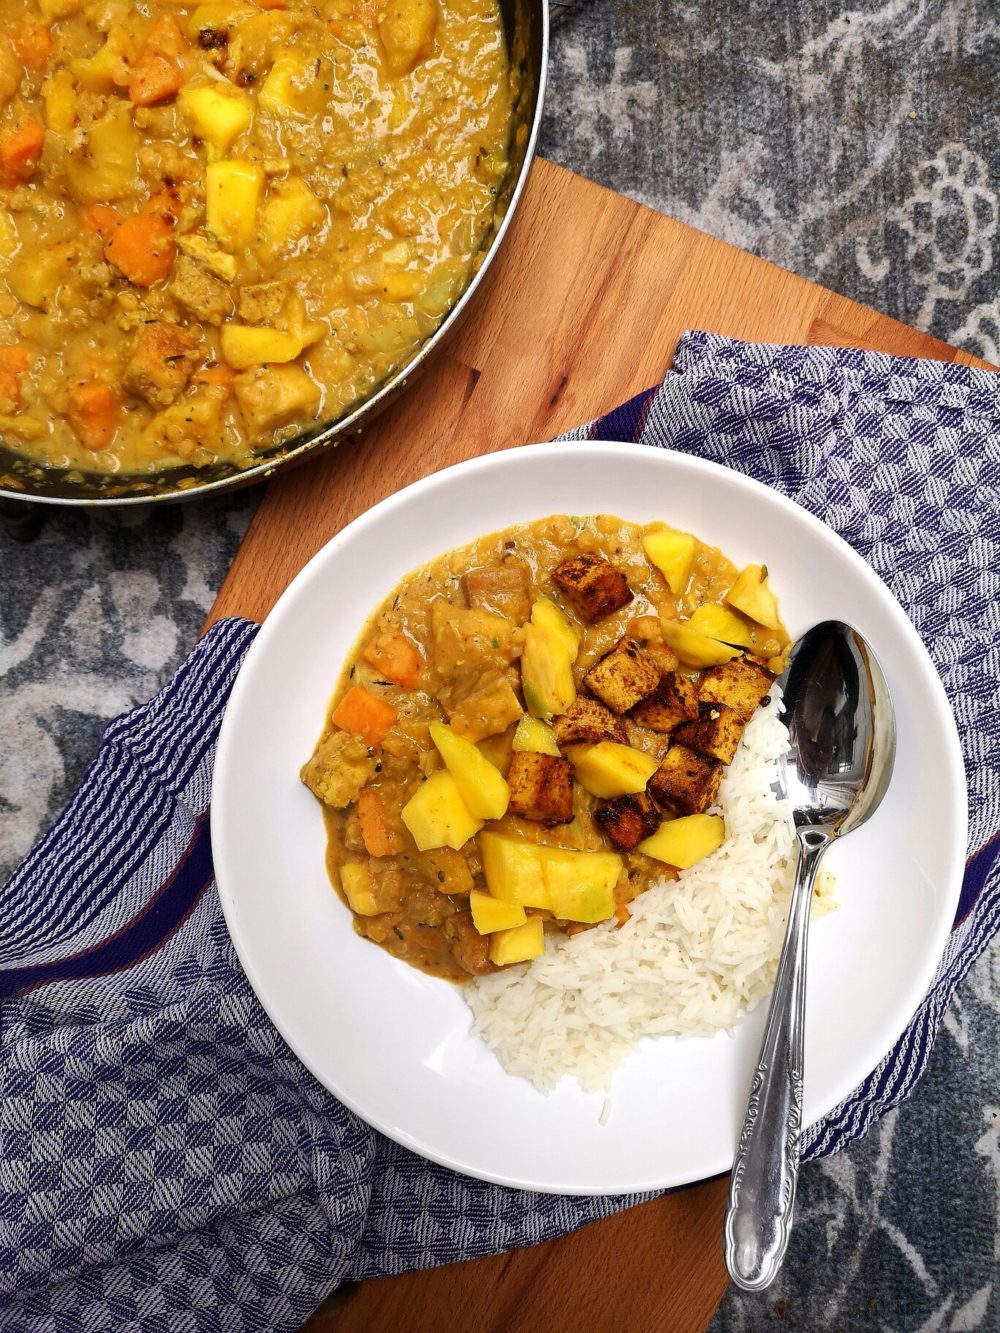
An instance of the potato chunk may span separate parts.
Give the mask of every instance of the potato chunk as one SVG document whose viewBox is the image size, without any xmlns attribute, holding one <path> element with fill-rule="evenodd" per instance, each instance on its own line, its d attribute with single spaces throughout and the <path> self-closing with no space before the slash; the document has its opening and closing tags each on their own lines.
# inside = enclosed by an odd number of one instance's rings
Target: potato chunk
<svg viewBox="0 0 1000 1333">
<path fill-rule="evenodd" d="M 701 702 L 699 706 L 699 716 L 697 720 L 684 723 L 674 731 L 674 739 L 690 748 L 726 764 L 732 763 L 746 724 L 737 712 L 724 704 Z"/>
<path fill-rule="evenodd" d="M 256 434 L 261 434 L 288 424 L 297 418 L 307 419 L 315 416 L 320 402 L 320 390 L 305 371 L 297 365 L 269 365 L 236 376 L 233 386 L 245 423 Z"/>
<path fill-rule="evenodd" d="M 409 72 L 422 57 L 429 53 L 437 18 L 436 0 L 392 0 L 379 25 L 379 31 L 385 51 L 386 68 L 392 77 L 398 77 Z"/>
<path fill-rule="evenodd" d="M 572 766 L 567 760 L 534 752 L 520 751 L 513 754 L 507 779 L 510 790 L 510 810 L 523 818 L 547 824 L 560 824 L 572 822 L 573 816 Z"/>
<path fill-rule="evenodd" d="M 527 566 L 523 561 L 512 559 L 498 566 L 470 570 L 463 577 L 463 587 L 470 606 L 480 608 L 501 616 L 520 626 L 531 614 L 530 591 L 530 574 Z"/>
<path fill-rule="evenodd" d="M 639 725 L 662 734 L 669 734 L 684 721 L 695 720 L 698 716 L 698 686 L 692 677 L 669 672 L 662 676 L 656 688 L 633 709 L 632 716 Z"/>
<path fill-rule="evenodd" d="M 632 600 L 633 595 L 624 575 L 600 555 L 582 554 L 564 561 L 553 571 L 552 578 L 581 617 L 589 623 L 593 623 L 622 608 Z"/>
<path fill-rule="evenodd" d="M 647 790 L 662 807 L 680 814 L 703 813 L 715 802 L 723 775 L 723 765 L 717 760 L 690 750 L 684 745 L 675 743 L 671 745 L 660 765 L 647 784 Z"/>
<path fill-rule="evenodd" d="M 373 750 L 361 738 L 337 729 L 320 742 L 313 755 L 301 769 L 301 779 L 323 803 L 341 810 L 356 799 L 376 769 L 376 758 Z"/>
<path fill-rule="evenodd" d="M 642 841 L 656 832 L 662 820 L 662 813 L 645 791 L 622 795 L 598 805 L 594 813 L 594 822 L 602 834 L 620 851 L 632 851 Z"/>
<path fill-rule="evenodd" d="M 465 669 L 439 691 L 439 699 L 455 732 L 474 742 L 504 731 L 523 716 L 523 710 L 510 683 L 501 671 L 488 665 L 478 669 Z"/>
<path fill-rule="evenodd" d="M 614 712 L 620 714 L 627 712 L 656 689 L 660 680 L 660 670 L 635 640 L 626 638 L 621 640 L 613 650 L 594 665 L 584 676 L 586 686 Z"/>
<path fill-rule="evenodd" d="M 743 656 L 722 665 L 715 666 L 705 671 L 700 680 L 699 691 L 700 698 L 705 701 L 728 705 L 748 722 L 773 685 L 775 677 L 767 668 Z"/>
</svg>

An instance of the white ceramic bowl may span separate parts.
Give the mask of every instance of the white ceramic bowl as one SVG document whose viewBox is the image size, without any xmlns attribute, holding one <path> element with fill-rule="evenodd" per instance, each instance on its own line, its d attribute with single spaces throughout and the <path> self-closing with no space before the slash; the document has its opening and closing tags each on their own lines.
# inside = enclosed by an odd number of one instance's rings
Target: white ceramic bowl
<svg viewBox="0 0 1000 1333">
<path fill-rule="evenodd" d="M 737 473 L 685 456 L 627 444 L 566 443 L 525 447 L 474 460 L 429 477 L 376 506 L 335 537 L 294 580 L 260 631 L 236 682 L 221 733 L 215 771 L 212 834 L 219 889 L 230 932 L 250 982 L 283 1037 L 317 1079 L 368 1122 L 406 1147 L 457 1170 L 512 1186 L 580 1194 L 640 1191 L 692 1182 L 728 1170 L 763 1024 L 763 1006 L 746 1018 L 733 1037 L 646 1042 L 614 1078 L 610 1119 L 597 1123 L 605 1099 L 566 1081 L 548 1098 L 504 1072 L 480 1040 L 470 1035 L 470 1015 L 457 988 L 425 976 L 358 937 L 326 877 L 322 813 L 297 775 L 314 744 L 342 664 L 370 612 L 407 572 L 443 551 L 510 524 L 558 513 L 613 513 L 638 522 L 662 519 L 721 547 L 735 562 L 766 561 L 792 636 L 823 619 L 847 620 L 868 639 L 885 671 L 897 710 L 898 748 L 894 778 L 884 803 L 870 823 L 835 847 L 828 860 L 838 875 L 840 910 L 819 922 L 811 934 L 804 1113 L 809 1124 L 829 1111 L 874 1067 L 900 1034 L 926 990 L 944 946 L 958 899 L 966 841 L 966 796 L 960 747 L 945 693 L 916 632 L 879 578 L 841 539 L 796 505 Z"/>
</svg>

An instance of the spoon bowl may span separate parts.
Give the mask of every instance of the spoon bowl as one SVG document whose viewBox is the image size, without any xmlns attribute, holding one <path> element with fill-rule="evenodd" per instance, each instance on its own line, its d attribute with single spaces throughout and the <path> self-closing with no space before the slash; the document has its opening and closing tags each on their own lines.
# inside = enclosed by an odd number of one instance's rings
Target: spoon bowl
<svg viewBox="0 0 1000 1333">
<path fill-rule="evenodd" d="M 780 684 L 783 690 L 782 720 L 788 728 L 789 746 L 780 773 L 780 794 L 791 800 L 799 852 L 784 944 L 734 1163 L 724 1230 L 725 1259 L 732 1280 L 744 1290 L 757 1291 L 772 1283 L 788 1245 L 798 1170 L 802 1114 L 805 992 L 809 913 L 819 862 L 832 841 L 861 826 L 879 807 L 891 780 L 895 751 L 895 718 L 884 674 L 864 638 L 849 625 L 833 620 L 817 624 L 793 646 Z"/>
</svg>

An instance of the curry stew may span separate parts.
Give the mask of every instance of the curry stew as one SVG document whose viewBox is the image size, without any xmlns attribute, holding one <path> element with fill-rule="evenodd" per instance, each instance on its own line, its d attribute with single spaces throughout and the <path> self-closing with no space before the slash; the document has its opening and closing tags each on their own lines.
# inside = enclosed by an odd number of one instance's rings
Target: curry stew
<svg viewBox="0 0 1000 1333">
<path fill-rule="evenodd" d="M 0 438 L 34 464 L 81 473 L 153 474 L 175 467 L 246 466 L 314 422 L 335 420 L 368 395 L 431 334 L 468 283 L 493 218 L 511 147 L 512 81 L 497 0 L 44 0 L 5 0 L 0 46 Z"/>
<path fill-rule="evenodd" d="M 457 981 L 539 955 L 547 928 L 573 932 L 603 920 L 626 921 L 630 902 L 652 882 L 697 862 L 724 841 L 723 820 L 711 812 L 725 768 L 736 752 L 744 728 L 783 666 L 788 639 L 763 565 L 738 569 L 717 549 L 659 523 L 644 527 L 604 515 L 586 518 L 558 516 L 509 528 L 440 557 L 407 577 L 372 616 L 338 686 L 324 731 L 301 776 L 322 803 L 328 838 L 328 871 L 362 935 L 429 973 Z"/>
</svg>

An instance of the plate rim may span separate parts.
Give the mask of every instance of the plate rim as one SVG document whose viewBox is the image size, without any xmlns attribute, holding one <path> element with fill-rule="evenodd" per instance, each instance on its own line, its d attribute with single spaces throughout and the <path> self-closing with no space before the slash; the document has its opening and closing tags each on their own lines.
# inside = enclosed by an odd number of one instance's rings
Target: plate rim
<svg viewBox="0 0 1000 1333">
<path fill-rule="evenodd" d="M 645 448 L 657 466 L 678 467 L 709 478 L 724 476 L 727 483 L 749 492 L 763 493 L 797 522 L 804 522 L 856 569 L 864 581 L 877 585 L 880 601 L 890 611 L 908 641 L 930 694 L 935 697 L 946 740 L 943 756 L 948 766 L 947 792 L 951 793 L 956 846 L 951 849 L 948 883 L 937 888 L 943 905 L 921 969 L 915 971 L 906 993 L 905 1018 L 878 1059 L 880 1063 L 897 1042 L 928 991 L 950 935 L 961 892 L 968 845 L 968 795 L 964 761 L 954 713 L 939 674 L 915 626 L 887 584 L 853 547 L 814 513 L 776 489 L 723 464 L 678 451 L 630 442 L 586 439 L 520 445 L 468 458 L 415 480 L 358 515 L 325 542 L 297 573 L 265 616 L 234 681 L 217 740 L 211 792 L 212 809 L 222 808 L 230 748 L 236 745 L 234 720 L 258 659 L 280 633 L 282 615 L 297 598 L 300 587 L 310 581 L 318 565 L 325 564 L 350 537 L 382 522 L 396 509 L 450 483 L 455 474 L 517 466 L 525 450 L 540 458 L 565 456 L 567 449 L 602 450 L 611 459 L 634 456 L 636 448 Z M 240 928 L 236 896 L 224 885 L 220 867 L 227 855 L 219 825 L 212 819 L 211 834 L 216 886 L 230 940 L 254 994 L 285 1043 L 319 1084 L 370 1127 L 424 1159 L 466 1176 L 511 1188 L 576 1197 L 604 1197 L 669 1189 L 710 1179 L 731 1169 L 735 1145 L 709 1171 L 693 1176 L 671 1173 L 609 1186 L 532 1181 L 521 1176 L 477 1167 L 456 1159 L 395 1124 L 372 1119 L 350 1094 L 332 1087 L 276 1013 L 261 988 L 259 976 Z M 812 1123 L 827 1117 L 858 1085 L 853 1078 L 834 1081 L 832 1100 Z M 397 582 L 412 571 L 408 568 L 395 576 Z"/>
</svg>

